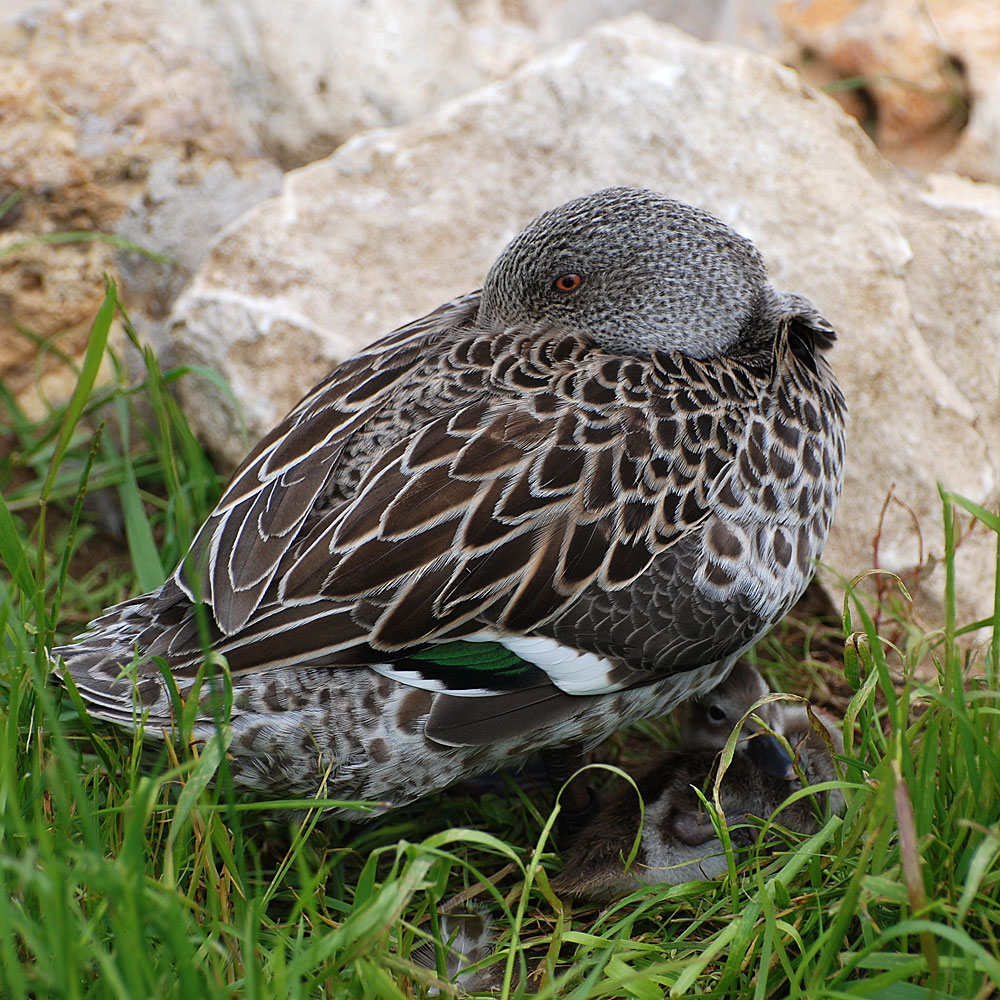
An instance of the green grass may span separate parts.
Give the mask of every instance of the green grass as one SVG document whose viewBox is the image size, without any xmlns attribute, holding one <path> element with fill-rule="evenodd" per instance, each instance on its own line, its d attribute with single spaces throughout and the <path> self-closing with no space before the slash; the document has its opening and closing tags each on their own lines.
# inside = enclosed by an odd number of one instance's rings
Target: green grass
<svg viewBox="0 0 1000 1000">
<path fill-rule="evenodd" d="M 109 603 L 157 585 L 183 552 L 221 487 L 168 391 L 184 370 L 161 372 L 147 351 L 144 378 L 130 381 L 117 361 L 112 385 L 94 385 L 112 319 L 119 310 L 112 287 L 96 320 L 73 400 L 41 421 L 30 420 L 2 388 L 4 456 L 0 472 L 0 630 L 0 995 L 7 1000 L 52 997 L 304 998 L 424 996 L 437 977 L 409 961 L 410 950 L 436 932 L 439 909 L 457 893 L 486 902 L 497 917 L 496 975 L 503 996 L 656 998 L 666 996 L 847 998 L 991 997 L 1000 992 L 1000 699 L 997 682 L 1000 623 L 987 622 L 987 642 L 968 654 L 958 640 L 951 547 L 946 555 L 946 628 L 926 635 L 906 626 L 896 647 L 875 627 L 875 609 L 858 596 L 848 600 L 841 634 L 802 622 L 761 643 L 756 658 L 770 676 L 803 693 L 837 689 L 846 708 L 843 793 L 848 807 L 811 837 L 792 837 L 783 851 L 753 857 L 735 875 L 710 883 L 650 887 L 602 910 L 555 898 L 547 875 L 559 869 L 548 796 L 515 785 L 484 796 L 443 793 L 367 826 L 324 820 L 304 809 L 296 818 L 234 794 L 227 772 L 224 728 L 200 751 L 92 724 L 67 692 L 51 681 L 44 646 L 64 639 Z M 629 767 L 654 749 L 668 727 L 647 723 L 610 742 L 605 757 Z M 958 506 L 978 517 L 1000 538 L 997 516 L 942 493 L 949 539 Z M 936 675 L 930 684 L 913 679 L 920 656 L 931 656 Z"/>
</svg>

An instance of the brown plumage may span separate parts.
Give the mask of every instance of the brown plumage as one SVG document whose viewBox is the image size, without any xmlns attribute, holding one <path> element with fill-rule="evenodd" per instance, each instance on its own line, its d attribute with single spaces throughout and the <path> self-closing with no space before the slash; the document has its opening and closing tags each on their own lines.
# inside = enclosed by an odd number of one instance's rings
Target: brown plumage
<svg viewBox="0 0 1000 1000">
<path fill-rule="evenodd" d="M 55 651 L 95 714 L 127 726 L 144 712 L 152 729 L 170 725 L 172 706 L 155 657 L 164 658 L 182 695 L 190 688 L 205 653 L 195 605 L 204 606 L 209 646 L 228 661 L 234 689 L 232 754 L 237 781 L 281 795 L 314 792 L 328 770 L 327 793 L 395 803 L 544 746 L 598 740 L 630 720 L 666 709 L 724 677 L 737 657 L 782 616 L 804 587 L 828 532 L 841 485 L 845 403 L 823 355 L 834 332 L 807 301 L 771 288 L 756 248 L 711 216 L 653 193 L 617 188 L 576 200 L 535 220 L 501 255 L 480 291 L 463 295 L 338 365 L 248 456 L 179 568 L 161 589 L 108 610 L 78 643 Z M 207 706 L 194 735 L 214 732 Z"/>
</svg>

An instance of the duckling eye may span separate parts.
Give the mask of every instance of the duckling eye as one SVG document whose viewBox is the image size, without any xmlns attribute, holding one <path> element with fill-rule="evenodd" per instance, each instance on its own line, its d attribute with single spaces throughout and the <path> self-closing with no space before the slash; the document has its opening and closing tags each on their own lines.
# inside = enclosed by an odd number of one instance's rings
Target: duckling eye
<svg viewBox="0 0 1000 1000">
<path fill-rule="evenodd" d="M 708 711 L 708 715 L 710 720 L 717 723 L 725 721 L 727 717 L 725 711 L 717 705 L 710 705 Z"/>
<path fill-rule="evenodd" d="M 576 273 L 567 273 L 557 278 L 553 284 L 554 289 L 561 292 L 572 292 L 582 284 L 583 279 L 581 275 Z"/>
</svg>

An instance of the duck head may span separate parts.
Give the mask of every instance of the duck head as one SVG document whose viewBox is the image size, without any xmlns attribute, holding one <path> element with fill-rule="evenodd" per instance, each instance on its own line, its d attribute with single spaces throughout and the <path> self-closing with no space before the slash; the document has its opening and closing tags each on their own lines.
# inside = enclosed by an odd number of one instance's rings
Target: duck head
<svg viewBox="0 0 1000 1000">
<path fill-rule="evenodd" d="M 485 277 L 478 321 L 485 328 L 555 329 L 588 337 L 608 351 L 647 356 L 654 350 L 675 351 L 702 359 L 728 353 L 748 330 L 756 328 L 775 294 L 768 284 L 762 257 L 753 244 L 708 213 L 651 191 L 617 186 L 571 201 L 538 217 L 509 244 Z"/>
</svg>

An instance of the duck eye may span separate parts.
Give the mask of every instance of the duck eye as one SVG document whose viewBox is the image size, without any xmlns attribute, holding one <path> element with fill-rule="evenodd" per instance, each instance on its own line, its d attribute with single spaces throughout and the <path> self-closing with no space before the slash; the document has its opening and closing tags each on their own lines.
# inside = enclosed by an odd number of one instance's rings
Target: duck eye
<svg viewBox="0 0 1000 1000">
<path fill-rule="evenodd" d="M 557 278 L 553 284 L 554 289 L 561 292 L 569 292 L 573 291 L 581 285 L 583 280 L 582 275 L 575 273 L 567 273 Z"/>
<path fill-rule="evenodd" d="M 711 705 L 708 710 L 708 715 L 710 720 L 717 723 L 725 721 L 727 716 L 724 710 L 717 705 Z"/>
</svg>

